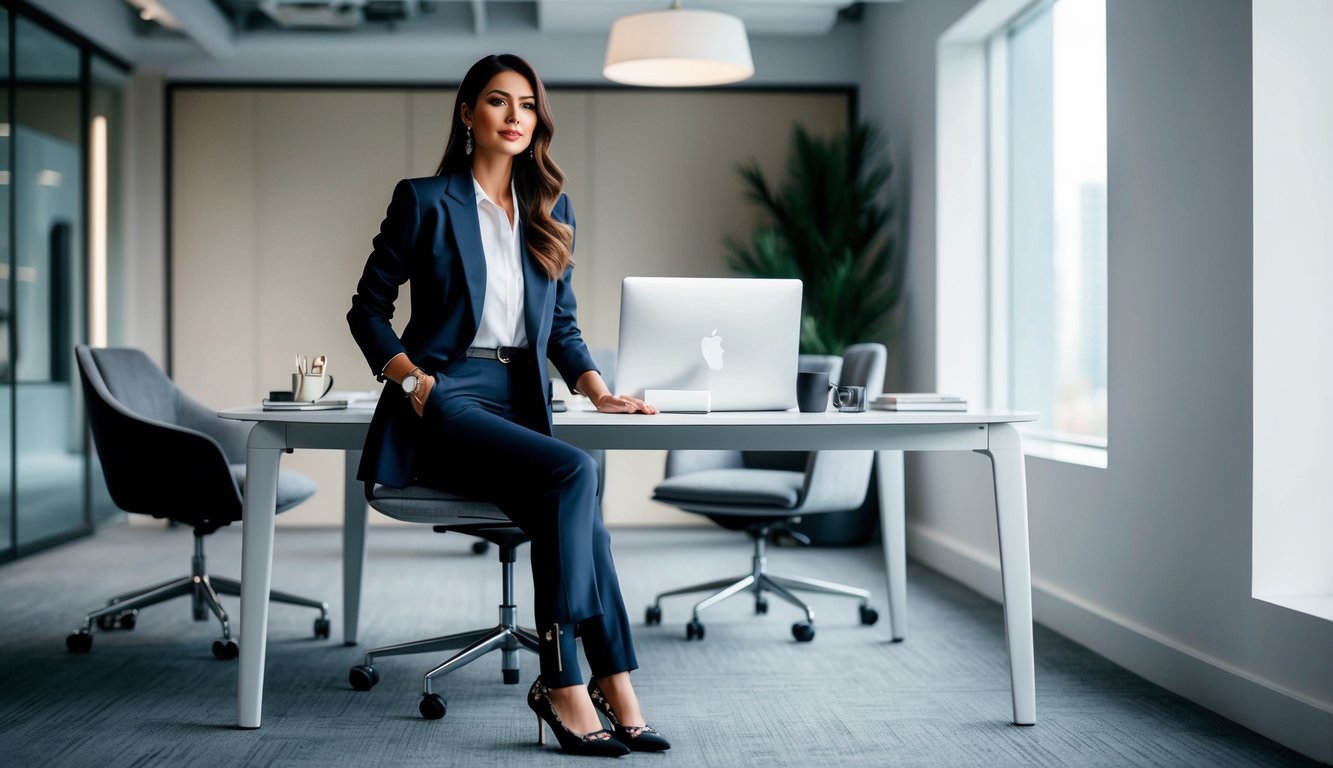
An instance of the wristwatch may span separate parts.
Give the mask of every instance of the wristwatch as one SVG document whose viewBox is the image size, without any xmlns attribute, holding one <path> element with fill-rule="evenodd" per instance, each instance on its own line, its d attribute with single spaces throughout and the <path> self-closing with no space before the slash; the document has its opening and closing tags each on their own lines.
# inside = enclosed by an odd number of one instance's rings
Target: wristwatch
<svg viewBox="0 0 1333 768">
<path fill-rule="evenodd" d="M 415 368 L 401 380 L 401 386 L 406 396 L 410 398 L 416 391 L 420 384 L 420 378 L 417 374 L 422 373 L 419 368 Z"/>
</svg>

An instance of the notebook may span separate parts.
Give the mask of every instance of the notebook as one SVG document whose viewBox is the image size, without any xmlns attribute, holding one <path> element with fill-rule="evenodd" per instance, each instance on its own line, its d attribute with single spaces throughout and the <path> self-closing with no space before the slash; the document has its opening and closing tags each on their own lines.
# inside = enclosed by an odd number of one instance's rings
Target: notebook
<svg viewBox="0 0 1333 768">
<path fill-rule="evenodd" d="M 789 279 L 627 277 L 622 284 L 616 387 L 618 392 L 643 398 L 645 390 L 707 390 L 713 411 L 789 410 L 795 407 L 802 289 L 801 281 Z"/>
</svg>

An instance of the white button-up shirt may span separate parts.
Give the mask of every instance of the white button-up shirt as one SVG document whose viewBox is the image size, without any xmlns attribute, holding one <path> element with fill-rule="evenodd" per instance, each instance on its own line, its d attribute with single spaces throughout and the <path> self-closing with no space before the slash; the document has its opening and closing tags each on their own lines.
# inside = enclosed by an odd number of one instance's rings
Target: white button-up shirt
<svg viewBox="0 0 1333 768">
<path fill-rule="evenodd" d="M 518 347 L 529 347 L 524 318 L 524 281 L 521 259 L 519 229 L 520 223 L 519 204 L 514 185 L 511 179 L 511 198 L 515 213 L 512 224 L 502 206 L 492 201 L 474 178 L 474 189 L 486 266 L 486 287 L 480 326 L 473 343 L 475 347 L 492 348 L 503 346 Z"/>
</svg>

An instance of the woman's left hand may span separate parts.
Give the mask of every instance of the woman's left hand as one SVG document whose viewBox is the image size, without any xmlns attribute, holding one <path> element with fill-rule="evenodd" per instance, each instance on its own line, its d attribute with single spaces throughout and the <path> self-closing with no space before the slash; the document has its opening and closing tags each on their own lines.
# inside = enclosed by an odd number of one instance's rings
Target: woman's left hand
<svg viewBox="0 0 1333 768">
<path fill-rule="evenodd" d="M 610 394 L 603 396 L 594 403 L 597 410 L 604 413 L 635 413 L 654 414 L 658 412 L 656 408 L 637 398 Z"/>
</svg>

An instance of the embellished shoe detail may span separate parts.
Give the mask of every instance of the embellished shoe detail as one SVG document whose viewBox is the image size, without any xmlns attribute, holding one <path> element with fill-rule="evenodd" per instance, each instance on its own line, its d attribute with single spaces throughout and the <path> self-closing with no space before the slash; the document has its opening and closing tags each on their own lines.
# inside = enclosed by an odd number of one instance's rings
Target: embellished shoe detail
<svg viewBox="0 0 1333 768">
<path fill-rule="evenodd" d="M 615 738 L 633 751 L 663 751 L 670 748 L 670 742 L 658 732 L 648 725 L 636 726 L 626 726 L 621 724 L 605 694 L 594 679 L 588 685 L 589 694 L 593 704 L 608 720 L 612 726 L 612 732 Z"/>
<path fill-rule="evenodd" d="M 615 735 L 603 729 L 584 734 L 577 734 L 568 729 L 563 723 L 556 712 L 549 696 L 550 690 L 539 677 L 533 684 L 527 696 L 528 705 L 538 717 L 539 731 L 538 744 L 545 745 L 546 726 L 550 727 L 560 745 L 563 752 L 588 756 L 619 757 L 630 752 L 632 748 L 621 742 Z"/>
</svg>

